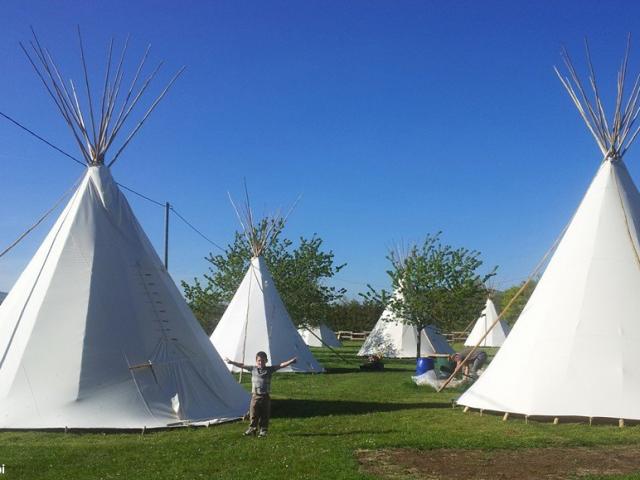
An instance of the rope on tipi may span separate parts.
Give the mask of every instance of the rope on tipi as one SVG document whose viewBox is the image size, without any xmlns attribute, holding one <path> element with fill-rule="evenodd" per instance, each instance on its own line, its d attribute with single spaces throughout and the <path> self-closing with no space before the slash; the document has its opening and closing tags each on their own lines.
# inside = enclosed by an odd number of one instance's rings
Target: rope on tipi
<svg viewBox="0 0 640 480">
<path fill-rule="evenodd" d="M 608 121 L 597 84 L 588 43 L 585 38 L 585 48 L 588 67 L 588 76 L 593 98 L 590 98 L 580 79 L 569 55 L 564 47 L 561 52 L 562 58 L 570 76 L 563 76 L 557 67 L 553 68 L 571 98 L 597 143 L 604 157 L 603 161 L 620 161 L 640 132 L 640 126 L 633 128 L 640 113 L 640 73 L 636 76 L 633 86 L 625 103 L 624 95 L 630 49 L 630 34 L 627 40 L 625 52 L 617 77 L 617 92 L 612 120 Z M 486 337 L 542 268 L 550 254 L 555 250 L 571 222 L 573 217 L 564 228 L 562 232 L 526 281 L 463 361 L 459 364 L 451 375 L 439 388 L 438 392 L 443 390 L 466 363 L 468 358 L 474 353 Z M 640 263 L 640 258 L 632 238 L 632 243 L 637 259 Z M 628 223 L 626 232 L 631 236 Z M 626 220 L 627 215 L 623 205 Z"/>
<path fill-rule="evenodd" d="M 251 301 L 251 288 L 252 280 L 253 276 L 250 276 L 249 281 L 249 292 L 247 302 L 247 306 L 245 318 L 244 331 L 243 345 L 242 350 L 242 356 L 241 363 L 245 364 L 246 356 L 246 343 L 248 332 L 247 334 L 249 323 L 249 313 Z M 242 381 L 243 368 L 240 368 L 239 376 L 238 380 L 240 384 Z M 251 266 L 248 268 L 252 268 Z"/>
<path fill-rule="evenodd" d="M 312 335 L 318 340 L 327 348 L 333 353 L 340 359 L 346 363 L 353 365 L 357 364 L 356 363 L 349 360 L 342 356 L 342 355 L 329 345 L 307 325 L 303 325 L 302 328 L 309 332 Z"/>
<path fill-rule="evenodd" d="M 638 252 L 638 248 L 636 244 L 638 239 L 633 236 L 629 222 L 629 215 L 625 206 L 620 189 L 617 176 L 616 175 L 615 179 L 617 186 L 618 198 L 620 202 L 621 207 L 623 211 L 625 224 L 625 230 L 627 234 L 633 250 L 636 262 L 636 266 L 640 268 L 640 253 Z"/>
<path fill-rule="evenodd" d="M 460 364 L 458 364 L 446 381 L 441 385 L 437 391 L 440 392 L 448 385 L 462 368 L 467 364 L 468 360 L 484 341 L 494 327 L 501 321 L 503 317 L 531 282 L 539 274 L 543 267 L 562 239 L 571 222 L 572 218 L 565 226 L 560 234 L 546 253 L 520 288 L 503 309 L 488 329 L 484 333 Z"/>
<path fill-rule="evenodd" d="M 53 212 L 57 209 L 60 204 L 74 191 L 81 180 L 81 178 L 74 182 L 70 189 L 64 192 L 64 194 L 55 202 L 53 206 L 49 209 L 32 225 L 26 230 L 14 241 L 7 247 L 4 250 L 0 251 L 0 258 L 1 258 L 15 247 L 34 230 Z"/>
</svg>

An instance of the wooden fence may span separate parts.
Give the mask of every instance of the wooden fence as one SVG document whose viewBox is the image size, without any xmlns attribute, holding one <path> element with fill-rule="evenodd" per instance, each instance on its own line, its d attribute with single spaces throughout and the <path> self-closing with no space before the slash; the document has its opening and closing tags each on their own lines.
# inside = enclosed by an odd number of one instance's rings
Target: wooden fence
<svg viewBox="0 0 640 480">
<path fill-rule="evenodd" d="M 364 341 L 370 333 L 370 331 L 362 331 L 358 332 L 350 331 L 339 331 L 335 333 L 339 340 L 353 340 Z M 450 344 L 457 343 L 461 343 L 465 341 L 468 335 L 468 332 L 457 331 L 449 333 L 444 333 L 442 334 L 447 340 Z"/>
<path fill-rule="evenodd" d="M 358 332 L 348 331 L 339 331 L 335 334 L 339 340 L 355 340 L 364 341 L 367 337 L 371 331 L 362 331 Z"/>
<path fill-rule="evenodd" d="M 450 344 L 457 343 L 463 343 L 469 335 L 468 332 L 458 331 L 453 331 L 455 332 L 447 333 L 442 334 L 444 335 L 447 340 Z"/>
</svg>

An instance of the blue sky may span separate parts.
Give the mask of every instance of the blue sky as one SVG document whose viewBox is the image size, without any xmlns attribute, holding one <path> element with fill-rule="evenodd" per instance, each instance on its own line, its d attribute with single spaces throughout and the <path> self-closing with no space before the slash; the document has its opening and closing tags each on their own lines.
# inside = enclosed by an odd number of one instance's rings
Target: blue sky
<svg viewBox="0 0 640 480">
<path fill-rule="evenodd" d="M 32 24 L 65 72 L 78 79 L 79 61 L 75 25 L 81 25 L 92 71 L 102 73 L 106 45 L 111 35 L 120 43 L 131 33 L 129 70 L 148 42 L 152 44 L 151 60 L 165 60 L 161 81 L 184 64 L 188 68 L 112 171 L 117 180 L 158 200 L 167 201 L 216 242 L 224 245 L 238 227 L 226 191 L 240 197 L 245 177 L 258 214 L 289 205 L 302 193 L 302 199 L 287 226 L 288 237 L 318 233 L 340 261 L 349 264 L 333 282 L 355 294 L 369 284 L 386 288 L 387 249 L 395 242 L 414 242 L 430 232 L 443 231 L 444 242 L 480 250 L 488 268 L 499 264 L 498 288 L 524 280 L 574 212 L 600 161 L 600 153 L 552 70 L 563 43 L 583 67 L 582 37 L 588 35 L 603 90 L 613 91 L 615 72 L 629 31 L 640 42 L 637 27 L 640 5 L 617 1 L 528 2 L 502 1 L 268 1 L 109 1 L 4 1 L 0 18 L 0 110 L 13 116 L 75 155 L 76 151 L 66 129 L 17 44 L 29 39 Z M 9 243 L 57 200 L 83 172 L 78 166 L 0 118 L 0 249 Z M 211 246 L 174 218 L 171 233 L 171 273 L 177 281 L 203 274 Z M 0 261 L 0 291 L 9 289 L 47 232 L 53 218 Z M 163 212 L 159 207 L 128 195 L 136 213 L 155 246 L 162 246 Z M 640 172 L 635 159 L 640 151 L 632 149 L 626 161 L 635 179 Z M 632 52 L 632 72 L 638 72 L 640 46 Z"/>
</svg>

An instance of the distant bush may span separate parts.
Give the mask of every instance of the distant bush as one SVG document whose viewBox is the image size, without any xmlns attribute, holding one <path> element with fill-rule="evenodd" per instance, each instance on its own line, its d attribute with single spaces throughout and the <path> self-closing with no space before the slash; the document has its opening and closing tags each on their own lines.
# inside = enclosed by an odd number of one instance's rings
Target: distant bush
<svg viewBox="0 0 640 480">
<path fill-rule="evenodd" d="M 356 300 L 344 300 L 330 306 L 327 317 L 327 325 L 335 331 L 341 330 L 352 331 L 370 331 L 378 320 L 384 308 L 383 304 L 371 302 L 360 302 Z"/>
</svg>

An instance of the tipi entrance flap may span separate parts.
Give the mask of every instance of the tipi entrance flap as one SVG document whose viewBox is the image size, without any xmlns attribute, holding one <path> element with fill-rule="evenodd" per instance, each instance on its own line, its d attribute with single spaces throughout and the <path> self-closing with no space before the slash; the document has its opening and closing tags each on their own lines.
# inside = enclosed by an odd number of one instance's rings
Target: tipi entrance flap
<svg viewBox="0 0 640 480">
<path fill-rule="evenodd" d="M 150 413 L 159 418 L 169 419 L 173 416 L 174 422 L 187 421 L 191 423 L 210 419 L 211 415 L 207 408 L 202 408 L 213 395 L 227 410 L 233 408 L 233 405 L 225 405 L 225 396 L 218 393 L 207 384 L 206 379 L 198 371 L 188 357 L 176 358 L 158 359 L 130 367 L 131 373 Z"/>
<path fill-rule="evenodd" d="M 155 365 L 150 360 L 149 362 L 129 367 L 131 374 L 140 393 L 141 398 L 149 411 L 149 413 L 155 417 L 166 418 L 174 416 L 177 421 L 181 419 L 177 412 L 173 411 L 171 399 L 177 394 L 176 388 L 171 388 L 170 384 L 174 382 L 168 382 L 167 370 Z"/>
<path fill-rule="evenodd" d="M 437 354 L 451 354 L 455 353 L 453 349 L 446 339 L 434 325 L 428 325 L 421 332 L 422 337 L 421 344 L 422 355 Z M 427 350 L 423 346 L 423 345 L 429 346 Z"/>
</svg>

